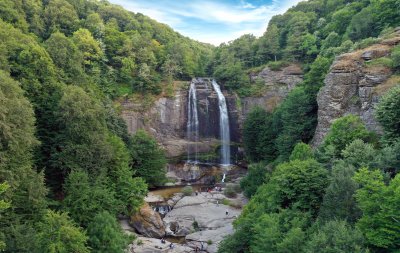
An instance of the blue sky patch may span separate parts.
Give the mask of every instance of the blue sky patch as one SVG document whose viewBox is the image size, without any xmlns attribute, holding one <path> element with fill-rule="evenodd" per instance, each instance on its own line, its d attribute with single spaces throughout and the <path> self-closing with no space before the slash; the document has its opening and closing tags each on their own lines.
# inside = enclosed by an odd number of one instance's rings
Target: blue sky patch
<svg viewBox="0 0 400 253">
<path fill-rule="evenodd" d="M 260 36 L 265 32 L 268 22 L 272 16 L 283 13 L 301 0 L 251 0 L 247 1 L 241 0 L 224 0 L 220 1 L 204 0 L 160 0 L 156 1 L 146 0 L 108 0 L 112 3 L 120 5 L 129 10 L 135 12 L 140 12 L 160 22 L 168 25 L 183 35 L 199 41 L 218 45 L 223 42 L 228 42 L 237 38 L 244 34 L 253 34 L 256 36 Z"/>
</svg>

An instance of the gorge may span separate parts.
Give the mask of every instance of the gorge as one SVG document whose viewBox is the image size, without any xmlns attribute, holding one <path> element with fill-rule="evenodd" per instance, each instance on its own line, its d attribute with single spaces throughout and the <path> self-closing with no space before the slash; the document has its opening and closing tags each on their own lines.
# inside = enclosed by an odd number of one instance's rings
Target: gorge
<svg viewBox="0 0 400 253">
<path fill-rule="evenodd" d="M 293 1 L 225 1 L 201 0 L 183 1 L 109 0 L 129 3 L 130 11 L 104 0 L 0 0 L 0 253 L 137 253 L 190 252 L 227 253 L 303 252 L 318 253 L 394 253 L 400 250 L 400 0 L 305 0 L 289 8 Z M 140 13 L 139 2 L 159 7 L 160 11 L 148 7 L 156 17 L 188 27 L 192 33 L 199 31 L 196 19 L 202 20 L 204 37 L 213 41 L 223 37 L 224 30 L 213 25 L 219 22 L 238 25 L 234 35 L 249 31 L 246 20 L 260 22 L 257 28 L 261 35 L 246 34 L 217 46 L 194 40 L 175 31 L 170 27 Z M 278 11 L 279 15 L 271 17 L 271 11 Z"/>
</svg>

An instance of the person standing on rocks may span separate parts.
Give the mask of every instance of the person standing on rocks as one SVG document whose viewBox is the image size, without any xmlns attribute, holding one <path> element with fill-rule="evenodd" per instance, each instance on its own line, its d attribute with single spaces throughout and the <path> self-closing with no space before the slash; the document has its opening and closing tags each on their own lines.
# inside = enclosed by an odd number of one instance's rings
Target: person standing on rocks
<svg viewBox="0 0 400 253">
<path fill-rule="evenodd" d="M 226 210 L 226 216 L 230 215 L 229 214 L 229 212 L 227 208 Z"/>
</svg>

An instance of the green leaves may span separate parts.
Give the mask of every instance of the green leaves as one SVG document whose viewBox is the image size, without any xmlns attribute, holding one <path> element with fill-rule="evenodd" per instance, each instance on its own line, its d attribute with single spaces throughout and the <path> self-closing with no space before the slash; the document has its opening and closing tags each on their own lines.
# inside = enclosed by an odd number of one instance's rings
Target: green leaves
<svg viewBox="0 0 400 253">
<path fill-rule="evenodd" d="M 356 193 L 356 199 L 363 214 L 361 219 L 356 223 L 360 230 L 364 233 L 366 238 L 369 243 L 377 247 L 383 248 L 393 252 L 400 247 L 400 200 L 400 176 L 398 175 L 390 181 L 389 185 L 385 185 L 383 181 L 383 175 L 379 170 L 371 171 L 364 168 L 355 174 L 354 179 L 360 184 L 360 188 Z"/>
<path fill-rule="evenodd" d="M 123 232 L 120 225 L 115 218 L 116 217 L 105 211 L 97 214 L 89 225 L 87 229 L 89 238 L 89 244 L 92 252 L 99 253 L 124 253 L 129 241 L 129 237 Z"/>
<path fill-rule="evenodd" d="M 135 174 L 135 176 L 139 176 L 143 178 L 147 183 L 151 187 L 162 185 L 166 182 L 165 170 L 166 162 L 164 151 L 160 148 L 155 140 L 142 130 L 138 130 L 131 140 L 130 150 L 132 159 L 131 164 Z"/>
<path fill-rule="evenodd" d="M 361 120 L 358 116 L 348 115 L 335 120 L 330 129 L 324 140 L 323 149 L 331 145 L 335 151 L 334 152 L 337 157 L 341 157 L 341 152 L 346 146 L 348 144 L 357 139 L 360 139 L 366 142 L 373 142 L 377 140 L 374 133 L 368 131 L 365 126 Z"/>
<path fill-rule="evenodd" d="M 385 132 L 386 139 L 390 142 L 397 138 L 400 138 L 400 103 L 399 99 L 400 95 L 400 86 L 396 86 L 388 91 L 382 98 L 376 109 L 376 115 L 378 120 L 384 128 Z"/>
<path fill-rule="evenodd" d="M 314 252 L 329 253 L 345 253 L 349 252 L 360 253 L 365 253 L 369 252 L 364 245 L 365 242 L 362 233 L 356 228 L 352 228 L 349 224 L 344 221 L 338 220 L 332 220 L 322 225 L 317 223 L 317 227 L 316 231 L 311 234 L 309 240 L 306 244 L 305 251 L 310 253 Z"/>
<path fill-rule="evenodd" d="M 56 212 L 52 211 L 48 211 L 44 217 L 43 221 L 38 224 L 38 231 L 37 238 L 38 246 L 36 252 L 39 253 L 69 253 L 73 252 L 80 253 L 89 253 L 90 251 L 88 247 L 86 246 L 88 237 L 85 234 L 82 229 L 78 227 L 71 221 L 66 213 Z"/>
</svg>

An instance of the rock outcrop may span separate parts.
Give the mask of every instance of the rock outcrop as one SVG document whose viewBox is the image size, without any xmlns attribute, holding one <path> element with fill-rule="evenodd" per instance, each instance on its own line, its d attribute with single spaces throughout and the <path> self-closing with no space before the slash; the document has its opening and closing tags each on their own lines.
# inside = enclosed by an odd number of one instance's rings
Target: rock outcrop
<svg viewBox="0 0 400 253">
<path fill-rule="evenodd" d="M 127 252 L 130 253 L 166 253 L 164 252 L 173 253 L 188 253 L 193 252 L 193 249 L 187 246 L 178 244 L 174 244 L 174 246 L 171 250 L 170 246 L 169 248 L 170 242 L 167 241 L 164 245 L 159 239 L 142 237 L 138 237 L 138 239 L 133 243 L 129 245 Z"/>
<path fill-rule="evenodd" d="M 254 82 L 256 79 L 260 79 L 264 81 L 266 88 L 266 90 L 261 97 L 247 97 L 241 99 L 242 105 L 242 112 L 244 117 L 250 112 L 253 107 L 258 106 L 267 110 L 268 111 L 272 111 L 287 95 L 295 86 L 303 81 L 303 74 L 302 70 L 299 65 L 292 64 L 288 66 L 276 71 L 272 70 L 268 67 L 264 68 L 260 73 L 252 75 L 251 78 Z"/>
<path fill-rule="evenodd" d="M 325 85 L 318 94 L 317 100 L 319 109 L 318 112 L 318 124 L 313 141 L 313 146 L 317 146 L 321 144 L 331 125 L 334 120 L 345 115 L 350 114 L 358 115 L 369 130 L 380 132 L 381 128 L 374 117 L 375 106 L 379 101 L 380 96 L 386 92 L 387 90 L 400 81 L 400 78 L 394 76 L 391 68 L 382 63 L 379 63 L 378 59 L 389 55 L 393 46 L 400 43 L 400 31 L 393 38 L 383 40 L 379 43 L 363 49 L 341 55 L 336 58 L 330 69 L 324 81 Z"/>
<path fill-rule="evenodd" d="M 188 196 L 184 197 L 177 202 L 172 210 L 164 217 L 164 221 L 166 228 L 167 235 L 177 237 L 186 237 L 187 246 L 188 245 L 193 248 L 201 248 L 201 244 L 206 252 L 216 252 L 219 244 L 223 237 L 232 233 L 233 233 L 232 221 L 240 214 L 241 210 L 221 204 L 222 200 L 226 198 L 225 196 L 219 193 L 207 193 L 203 192 L 196 196 Z M 240 196 L 237 201 L 244 201 Z M 226 213 L 228 210 L 228 216 Z"/>
<path fill-rule="evenodd" d="M 187 87 L 177 89 L 173 97 L 162 97 L 157 99 L 152 103 L 146 107 L 143 101 L 135 102 L 128 99 L 121 102 L 122 112 L 122 116 L 127 124 L 129 133 L 134 133 L 139 129 L 144 129 L 155 137 L 165 149 L 168 157 L 173 158 L 182 156 L 186 153 L 188 145 L 194 144 L 185 139 L 186 134 L 187 114 L 187 105 L 188 91 Z M 217 93 L 212 89 L 211 78 L 196 78 L 192 81 L 196 83 L 199 120 L 201 126 L 200 131 L 200 138 L 197 144 L 200 153 L 205 153 L 214 152 L 217 145 L 219 145 L 219 111 Z M 240 140 L 239 116 L 239 112 L 236 106 L 236 96 L 231 94 L 225 93 L 227 102 L 230 120 L 231 139 L 234 143 Z"/>
<path fill-rule="evenodd" d="M 164 224 L 159 214 L 152 209 L 146 202 L 140 209 L 140 210 L 131 217 L 130 224 L 141 234 L 148 237 L 161 238 L 165 236 L 165 229 Z"/>
</svg>

